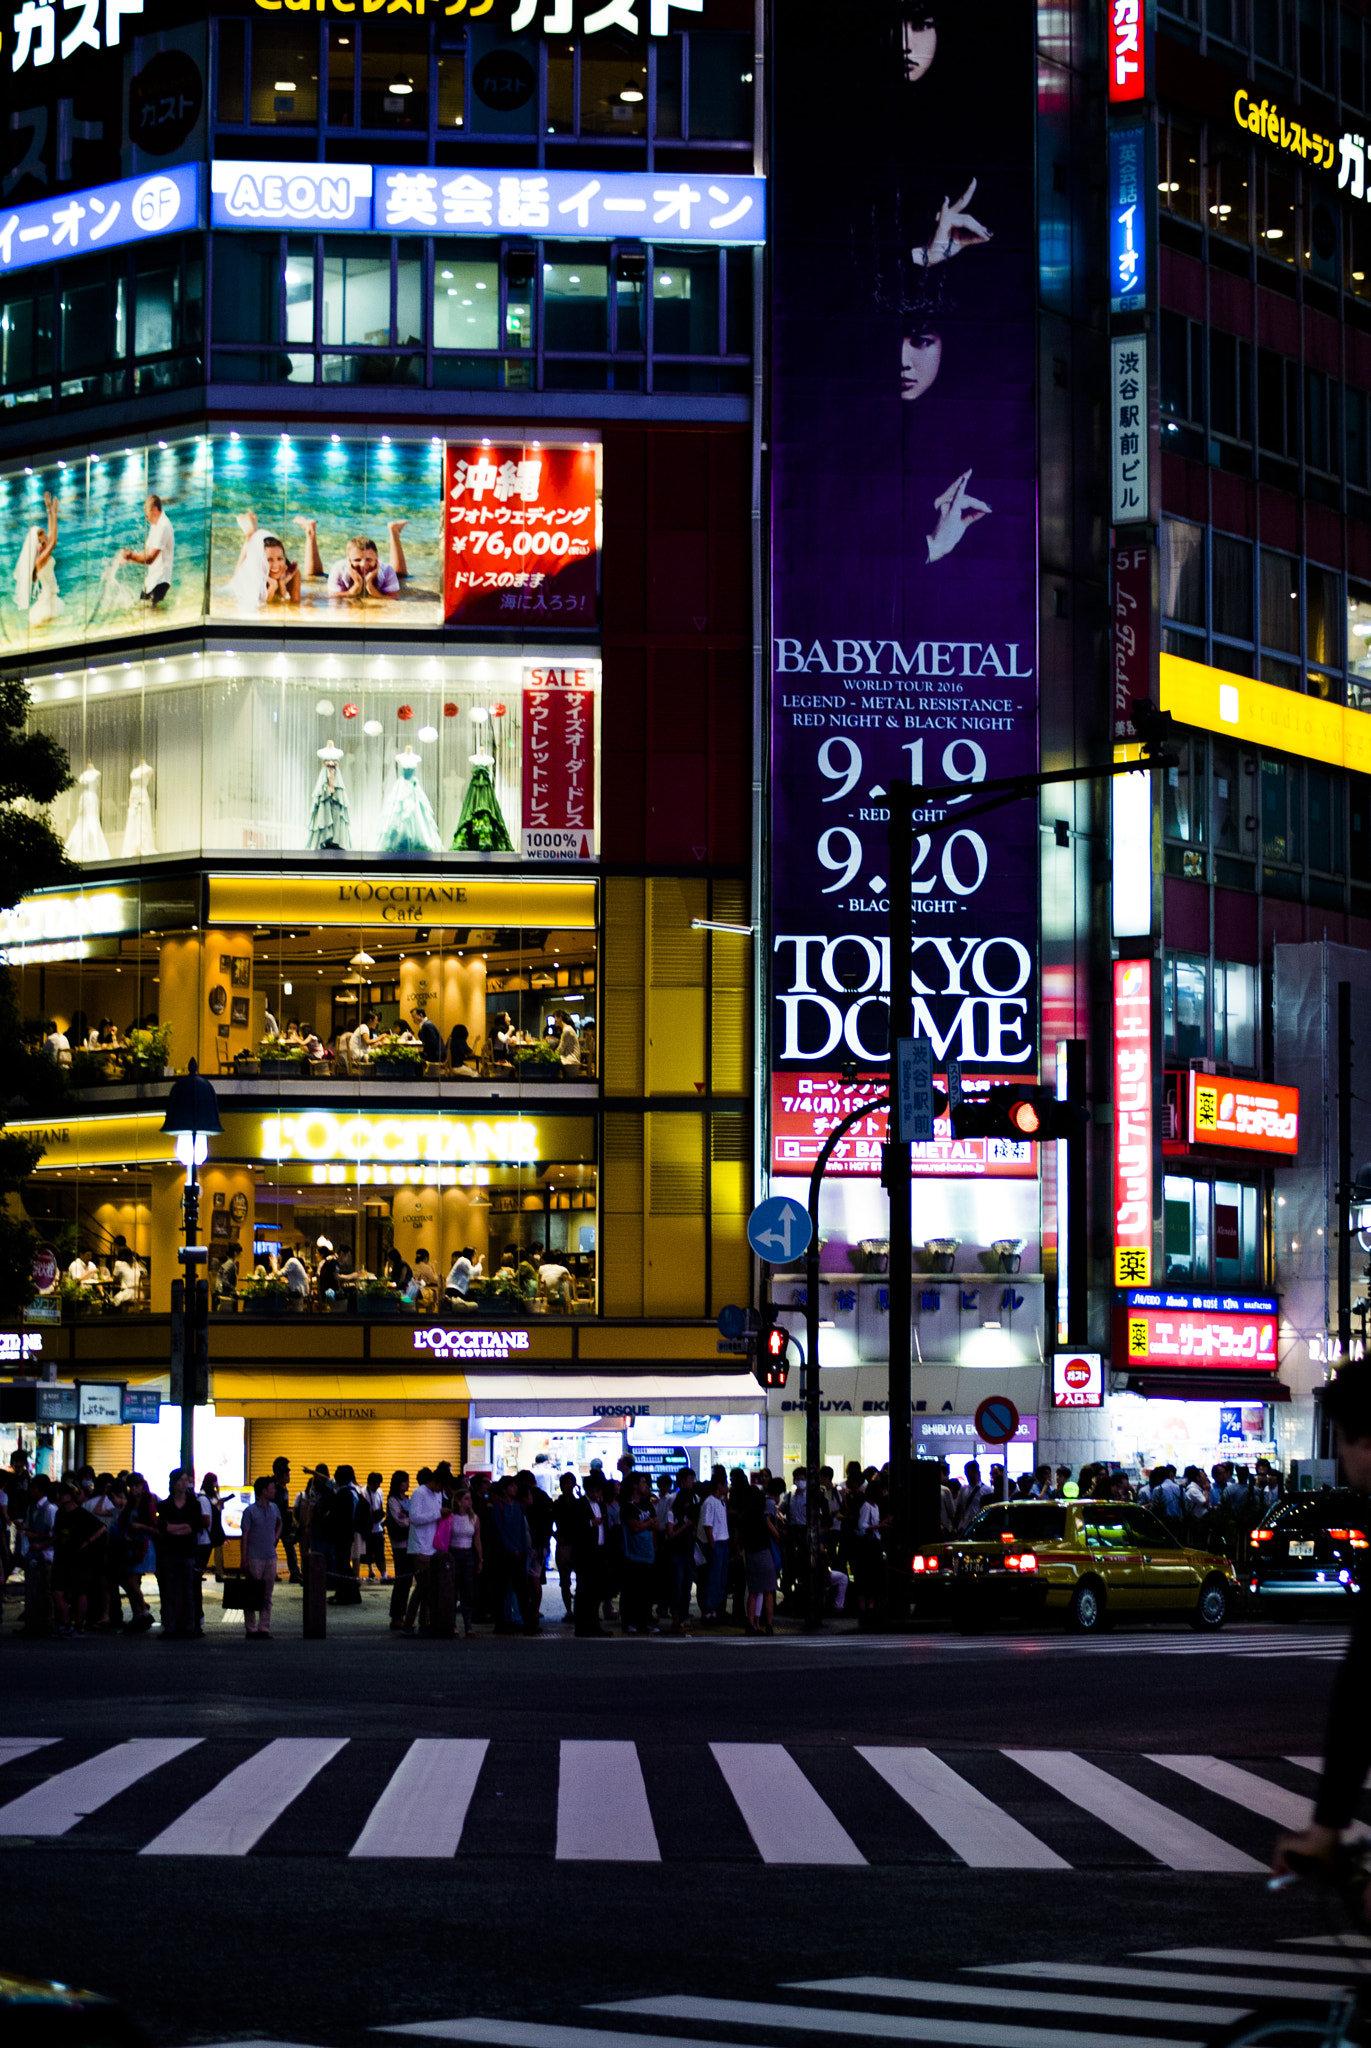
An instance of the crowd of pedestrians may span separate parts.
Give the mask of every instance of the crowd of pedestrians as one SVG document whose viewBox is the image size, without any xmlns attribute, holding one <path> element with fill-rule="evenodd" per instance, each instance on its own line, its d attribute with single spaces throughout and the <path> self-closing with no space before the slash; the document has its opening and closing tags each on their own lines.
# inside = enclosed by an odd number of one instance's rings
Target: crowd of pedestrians
<svg viewBox="0 0 1371 2048">
<path fill-rule="evenodd" d="M 223 1606 L 242 1610 L 245 1636 L 269 1640 L 277 1578 L 303 1583 L 307 1559 L 317 1558 L 333 1606 L 359 1605 L 364 1582 L 389 1584 L 389 1627 L 403 1637 L 471 1635 L 476 1624 L 490 1624 L 496 1634 L 535 1634 L 549 1621 L 583 1636 L 677 1634 L 735 1626 L 750 1634 L 772 1634 L 776 1614 L 808 1612 L 811 1516 L 817 1524 L 824 1611 L 866 1617 L 884 1601 L 890 1518 L 888 1469 L 792 1470 L 789 1479 L 715 1465 L 707 1478 L 686 1467 L 649 1476 L 626 1453 L 612 1477 L 596 1463 L 582 1482 L 564 1472 L 552 1494 L 534 1473 L 456 1475 L 448 1464 L 359 1478 L 351 1465 L 317 1466 L 296 1486 L 285 1458 L 256 1481 L 240 1517 L 239 1558 L 224 1569 L 225 1506 L 215 1475 L 173 1471 L 159 1499 L 139 1473 L 98 1474 L 88 1466 L 57 1481 L 30 1472 L 22 1459 L 0 1477 L 0 1617 L 15 1573 L 22 1574 L 23 1633 L 33 1636 L 149 1631 L 156 1621 L 144 1585 L 155 1582 L 163 1638 L 203 1637 L 205 1574 L 221 1578 Z M 1280 1475 L 1263 1459 L 1250 1470 L 1240 1464 L 1155 1468 L 1138 1487 L 1116 1466 L 1038 1467 L 1008 1485 L 1011 1498 L 1136 1500 L 1149 1506 L 1188 1545 L 1240 1554 L 1252 1529 L 1282 1497 Z M 968 1460 L 959 1476 L 941 1466 L 943 1532 L 959 1535 L 1006 1489 L 1002 1469 Z M 543 1606 L 555 1580 L 562 1611 Z"/>
</svg>

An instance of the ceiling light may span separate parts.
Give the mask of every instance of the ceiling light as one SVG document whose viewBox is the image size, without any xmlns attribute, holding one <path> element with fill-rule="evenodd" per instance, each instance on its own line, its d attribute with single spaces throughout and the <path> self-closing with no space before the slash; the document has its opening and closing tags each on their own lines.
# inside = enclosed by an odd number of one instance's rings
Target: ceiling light
<svg viewBox="0 0 1371 2048">
<path fill-rule="evenodd" d="M 414 90 L 412 80 L 407 77 L 397 76 L 389 82 L 388 90 L 393 96 L 402 97 L 411 95 Z"/>
<path fill-rule="evenodd" d="M 630 79 L 622 87 L 619 96 L 621 102 L 627 104 L 640 104 L 644 98 L 644 94 L 640 86 Z"/>
</svg>

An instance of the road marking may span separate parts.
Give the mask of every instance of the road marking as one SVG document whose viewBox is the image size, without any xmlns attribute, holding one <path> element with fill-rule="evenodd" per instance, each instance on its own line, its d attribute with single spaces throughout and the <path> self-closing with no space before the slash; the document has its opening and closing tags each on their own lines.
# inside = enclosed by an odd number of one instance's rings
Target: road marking
<svg viewBox="0 0 1371 2048">
<path fill-rule="evenodd" d="M 345 1747 L 347 1738 L 286 1738 L 275 1739 L 232 1771 L 141 1851 L 143 1855 L 239 1856 L 247 1854 L 266 1831 L 307 1787 L 319 1770 Z"/>
<path fill-rule="evenodd" d="M 350 1853 L 351 1858 L 451 1858 L 456 1853 L 474 1789 L 489 1745 L 486 1739 L 420 1739 L 414 1740 L 372 1810 Z"/>
<path fill-rule="evenodd" d="M 863 1866 L 866 1860 L 786 1749 L 778 1744 L 716 1742 L 709 1745 L 763 1860 L 768 1863 Z"/>
<path fill-rule="evenodd" d="M 160 1766 L 199 1745 L 200 1738 L 139 1738 L 126 1741 L 54 1776 L 0 1808 L 0 1834 L 45 1837 L 59 1837 Z"/>
<path fill-rule="evenodd" d="M 1292 1756 L 1284 1758 L 1287 1762 L 1298 1768 L 1321 1775 L 1324 1767 L 1324 1759 L 1320 1756 Z"/>
<path fill-rule="evenodd" d="M 1072 1752 L 1007 1749 L 1003 1753 L 1066 1798 L 1173 1869 L 1202 1872 L 1255 1872 L 1265 1867 L 1256 1860 Z"/>
<path fill-rule="evenodd" d="M 1173 1755 L 1149 1753 L 1149 1760 L 1174 1772 L 1198 1786 L 1284 1827 L 1299 1831 L 1308 1826 L 1311 1816 L 1311 1805 L 1309 1799 L 1211 1755 Z"/>
<path fill-rule="evenodd" d="M 1340 1967 L 1331 1956 L 1293 1956 L 1277 1952 L 1199 1946 L 1195 1947 L 1136 1952 L 1141 1956 L 1168 1961 L 1219 1964 L 1246 1969 L 1285 1968 L 1302 1972 L 1335 1971 L 1354 1977 L 1366 1975 L 1365 1965 L 1356 1960 Z"/>
<path fill-rule="evenodd" d="M 1064 1860 L 927 1748 L 860 1747 L 856 1749 L 904 1801 L 972 1868 L 1070 1868 Z"/>
<path fill-rule="evenodd" d="M 611 2041 L 614 2048 L 665 2048 L 663 2035 L 610 2031 L 602 2027 L 589 2028 L 478 2018 L 388 2025 L 374 2031 L 438 2039 L 494 2044 L 494 2048 L 606 2048 Z M 716 2041 L 670 2037 L 669 2048 L 720 2048 Z M 1173 2041 L 1165 2048 L 1177 2048 Z"/>
<path fill-rule="evenodd" d="M 925 2003 L 966 2004 L 985 2009 L 1004 2005 L 1023 2012 L 1049 2011 L 1075 2013 L 1102 2018 L 1149 2019 L 1158 2023 L 1216 2025 L 1234 2023 L 1247 2015 L 1251 2008 L 1218 2006 L 1025 1990 L 1019 1987 L 1002 1989 L 984 1984 L 947 1984 L 929 1981 L 871 1976 L 800 1981 L 786 1984 L 781 1989 Z"/>
<path fill-rule="evenodd" d="M 1293 1938 L 1294 1944 L 1318 1948 L 1361 1950 L 1371 1949 L 1371 1937 L 1358 1933 L 1347 1932 L 1339 1934 L 1322 1935 Z"/>
<path fill-rule="evenodd" d="M 958 2015 L 928 2016 L 881 2014 L 748 2001 L 735 2001 L 689 1996 L 668 1996 L 597 2005 L 592 2010 L 737 2026 L 781 2028 L 791 2031 L 925 2041 L 953 2041 L 967 2048 L 1044 2048 L 1049 2041 L 1053 2048 L 1146 2048 L 1164 2048 L 1158 2037 L 1080 2031 L 967 2020 Z M 617 2043 L 619 2036 L 600 2036 L 601 2048 L 609 2038 Z M 1165 2048 L 1177 2048 L 1172 2039 Z"/>
<path fill-rule="evenodd" d="M 1138 1969 L 1115 1965 L 1098 1965 L 1073 1962 L 1040 1962 L 1032 1963 L 967 1966 L 978 1973 L 1045 1980 L 1064 1978 L 1073 1983 L 1100 1983 L 1115 1987 L 1152 1988 L 1198 1992 L 1216 1992 L 1223 1995 L 1249 1992 L 1251 1988 L 1228 1977 L 1174 1970 Z M 1340 1994 L 1346 1985 L 1331 1981 L 1313 1983 L 1295 1978 L 1262 1981 L 1261 1990 L 1263 1998 L 1324 2001 Z"/>
<path fill-rule="evenodd" d="M 565 1740 L 560 1743 L 556 1860 L 611 1860 L 631 1862 L 659 1862 L 661 1857 L 636 1746 L 632 1741 Z"/>
<path fill-rule="evenodd" d="M 0 1766 L 18 1759 L 43 1747 L 53 1745 L 62 1738 L 56 1737 L 33 1738 L 0 1736 Z"/>
</svg>

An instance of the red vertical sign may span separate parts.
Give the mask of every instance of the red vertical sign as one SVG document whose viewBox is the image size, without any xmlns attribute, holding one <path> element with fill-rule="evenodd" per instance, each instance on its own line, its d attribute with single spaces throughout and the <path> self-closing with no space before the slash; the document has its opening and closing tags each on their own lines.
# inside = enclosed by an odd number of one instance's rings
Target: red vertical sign
<svg viewBox="0 0 1371 2048">
<path fill-rule="evenodd" d="M 1152 552 L 1149 546 L 1116 548 L 1111 555 L 1110 653 L 1113 696 L 1114 733 L 1116 740 L 1134 738 L 1131 710 L 1134 699 L 1152 699 Z"/>
<path fill-rule="evenodd" d="M 445 448 L 444 607 L 448 625 L 595 625 L 597 617 L 598 449 L 594 446 L 548 446 L 537 443 L 495 443 L 484 439 L 471 443 L 449 442 Z"/>
<path fill-rule="evenodd" d="M 523 690 L 522 851 L 525 857 L 574 860 L 595 858 L 595 771 L 594 750 L 595 694 L 591 671 L 577 667 L 542 666 L 525 669 Z"/>
<path fill-rule="evenodd" d="M 1153 1127 L 1151 1045 L 1151 965 L 1147 960 L 1119 960 L 1114 963 L 1114 1117 L 1113 1133 L 1115 1286 L 1123 1287 L 1150 1286 L 1153 1204 Z"/>
<path fill-rule="evenodd" d="M 1112 105 L 1144 99 L 1146 91 L 1145 64 L 1145 0 L 1109 0 L 1109 100 Z"/>
</svg>

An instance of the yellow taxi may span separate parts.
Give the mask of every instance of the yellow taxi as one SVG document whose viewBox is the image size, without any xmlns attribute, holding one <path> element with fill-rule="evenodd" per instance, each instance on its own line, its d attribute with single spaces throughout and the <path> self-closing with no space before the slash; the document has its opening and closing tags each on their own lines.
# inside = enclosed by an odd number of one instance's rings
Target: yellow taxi
<svg viewBox="0 0 1371 2048">
<path fill-rule="evenodd" d="M 1218 1630 L 1224 1623 L 1237 1588 L 1234 1566 L 1224 1555 L 1186 1548 L 1148 1508 L 1125 1503 L 1021 1500 L 987 1507 L 960 1536 L 920 1550 L 911 1560 L 915 1612 L 945 1615 L 967 1626 L 997 1618 L 1057 1617 L 1076 1632 L 1093 1633 L 1126 1616 L 1183 1615 L 1199 1630 Z"/>
</svg>

